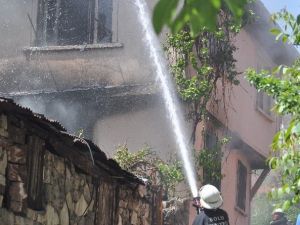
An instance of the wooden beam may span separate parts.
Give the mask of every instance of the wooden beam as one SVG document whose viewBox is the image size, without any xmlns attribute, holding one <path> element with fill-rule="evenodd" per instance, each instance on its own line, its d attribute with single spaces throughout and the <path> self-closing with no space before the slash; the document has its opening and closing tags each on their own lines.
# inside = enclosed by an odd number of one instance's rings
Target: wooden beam
<svg viewBox="0 0 300 225">
<path fill-rule="evenodd" d="M 271 169 L 267 168 L 265 169 L 264 169 L 253 186 L 251 189 L 250 197 L 250 201 L 251 201 L 257 192 L 263 182 L 268 174 L 269 174 L 270 170 Z"/>
</svg>

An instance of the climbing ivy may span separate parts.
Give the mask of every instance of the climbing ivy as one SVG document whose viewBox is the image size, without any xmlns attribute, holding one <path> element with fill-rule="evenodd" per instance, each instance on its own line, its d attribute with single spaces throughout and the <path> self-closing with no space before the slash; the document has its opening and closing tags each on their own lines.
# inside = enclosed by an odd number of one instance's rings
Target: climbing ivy
<svg viewBox="0 0 300 225">
<path fill-rule="evenodd" d="M 169 35 L 165 46 L 165 50 L 169 60 L 172 74 L 177 86 L 178 93 L 181 99 L 188 104 L 189 110 L 187 118 L 193 121 L 194 126 L 191 138 L 193 143 L 195 139 L 195 132 L 197 124 L 206 117 L 207 107 L 208 102 L 213 99 L 218 81 L 223 85 L 223 97 L 225 97 L 225 86 L 233 84 L 237 85 L 239 82 L 237 78 L 238 72 L 236 71 L 235 64 L 236 61 L 233 56 L 236 48 L 233 42 L 233 38 L 239 31 L 242 25 L 236 23 L 230 14 L 225 9 L 219 12 L 218 27 L 216 31 L 210 31 L 203 27 L 197 37 L 191 37 L 188 25 L 183 31 Z"/>
<path fill-rule="evenodd" d="M 205 184 L 207 183 L 212 184 L 218 187 L 220 186 L 223 175 L 221 171 L 222 169 L 222 165 L 221 163 L 223 155 L 222 148 L 225 145 L 230 141 L 230 139 L 226 137 L 220 139 L 216 139 L 216 143 L 213 144 L 215 145 L 210 147 L 206 147 L 195 153 L 195 158 L 196 166 L 198 173 L 198 177 L 202 177 L 200 176 L 203 175 L 201 182 Z M 200 173 L 201 169 L 203 170 L 203 174 Z"/>
</svg>

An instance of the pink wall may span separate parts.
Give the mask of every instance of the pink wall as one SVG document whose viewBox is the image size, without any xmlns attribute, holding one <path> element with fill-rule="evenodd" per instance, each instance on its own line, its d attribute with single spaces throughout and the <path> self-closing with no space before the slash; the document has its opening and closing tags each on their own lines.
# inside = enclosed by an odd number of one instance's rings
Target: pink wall
<svg viewBox="0 0 300 225">
<path fill-rule="evenodd" d="M 242 154 L 239 154 L 239 150 L 231 149 L 229 154 L 223 164 L 222 172 L 224 175 L 221 186 L 222 186 L 222 190 L 221 190 L 224 202 L 223 206 L 222 208 L 226 210 L 229 216 L 230 224 L 237 225 L 245 225 L 249 224 L 250 218 L 250 206 L 249 202 L 251 186 L 251 181 L 250 177 L 251 169 L 247 160 Z M 247 169 L 248 175 L 247 179 L 246 200 L 246 208 L 244 212 L 237 209 L 236 204 L 237 182 L 237 170 L 238 160 L 240 160 Z"/>
<path fill-rule="evenodd" d="M 258 110 L 257 111 L 256 102 L 257 92 L 255 88 L 250 86 L 249 82 L 244 79 L 245 74 L 242 73 L 239 78 L 240 84 L 226 89 L 226 96 L 225 98 L 227 114 L 225 113 L 222 105 L 224 100 L 220 91 L 218 94 L 219 105 L 218 109 L 213 110 L 213 114 L 233 132 L 238 133 L 241 139 L 264 156 L 268 156 L 271 142 L 274 135 L 279 125 L 279 120 L 276 116 L 270 117 L 265 115 Z M 251 67 L 255 69 L 262 68 L 270 68 L 276 65 L 270 60 L 270 56 L 265 53 L 261 46 L 254 42 L 246 31 L 241 31 L 237 37 L 235 43 L 238 49 L 235 55 L 237 62 L 237 71 L 242 72 Z M 220 87 L 218 90 L 222 90 Z"/>
<path fill-rule="evenodd" d="M 257 109 L 256 104 L 257 91 L 244 79 L 245 74 L 240 74 L 240 85 L 226 88 L 225 97 L 223 96 L 221 84 L 219 86 L 216 99 L 211 101 L 209 109 L 213 115 L 227 127 L 231 132 L 236 134 L 241 140 L 252 148 L 256 152 L 266 157 L 269 155 L 270 146 L 273 137 L 279 126 L 280 118 L 266 116 Z M 230 149 L 230 145 L 223 149 L 224 152 L 222 170 L 224 177 L 222 181 L 221 190 L 224 200 L 224 204 L 222 208 L 228 212 L 230 219 L 230 224 L 239 225 L 246 225 L 250 223 L 250 202 L 251 180 L 251 171 L 250 160 L 246 158 L 241 149 Z M 244 72 L 247 68 L 251 67 L 255 69 L 264 68 L 270 68 L 275 66 L 271 58 L 256 41 L 252 39 L 248 32 L 243 30 L 236 38 L 235 43 L 238 49 L 235 55 L 237 62 L 237 68 L 238 72 Z M 236 207 L 237 179 L 237 168 L 238 162 L 240 160 L 247 169 L 246 208 L 243 212 Z M 203 143 L 202 138 L 202 131 L 206 125 L 198 124 L 197 131 L 195 149 L 201 149 Z M 192 208 L 190 223 L 191 224 L 195 216 Z M 224 136 L 219 129 L 217 135 Z M 225 98 L 226 108 L 223 108 Z"/>
</svg>

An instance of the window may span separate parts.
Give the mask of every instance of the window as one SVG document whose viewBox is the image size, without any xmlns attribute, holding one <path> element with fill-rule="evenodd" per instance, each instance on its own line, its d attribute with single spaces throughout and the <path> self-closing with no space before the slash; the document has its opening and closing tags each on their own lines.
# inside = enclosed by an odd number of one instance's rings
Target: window
<svg viewBox="0 0 300 225">
<path fill-rule="evenodd" d="M 207 163 L 203 163 L 203 180 L 205 184 L 211 184 L 215 186 L 219 189 L 221 188 L 221 177 L 222 179 L 221 170 L 221 162 L 222 156 L 221 147 L 218 143 L 218 137 L 214 134 L 206 131 L 205 136 L 204 144 L 205 150 L 203 151 L 206 151 L 205 158 L 207 159 Z"/>
<path fill-rule="evenodd" d="M 111 30 L 112 24 L 112 0 L 39 0 L 38 3 L 37 24 L 36 39 L 36 45 L 40 46 L 63 45 L 72 45 L 93 44 L 103 42 L 111 42 L 111 38 L 112 34 Z"/>
<path fill-rule="evenodd" d="M 273 105 L 273 101 L 272 97 L 269 96 L 265 93 L 261 91 L 257 93 L 257 107 L 260 111 L 269 116 L 273 116 L 272 115 L 271 109 Z"/>
<path fill-rule="evenodd" d="M 236 206 L 240 209 L 244 211 L 245 211 L 246 205 L 246 196 L 247 178 L 247 168 L 243 165 L 241 161 L 238 161 L 237 176 L 237 189 L 236 202 Z"/>
</svg>

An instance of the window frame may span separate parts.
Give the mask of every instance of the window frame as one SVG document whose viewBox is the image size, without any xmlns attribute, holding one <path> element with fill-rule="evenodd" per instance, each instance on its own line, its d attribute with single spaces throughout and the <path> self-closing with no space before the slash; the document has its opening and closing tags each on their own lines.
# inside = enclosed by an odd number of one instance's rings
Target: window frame
<svg viewBox="0 0 300 225">
<path fill-rule="evenodd" d="M 113 6 L 112 0 L 82 0 L 84 1 L 88 1 L 88 10 L 87 21 L 88 27 L 86 31 L 87 33 L 85 37 L 87 41 L 83 40 L 79 41 L 81 43 L 70 43 L 64 44 L 62 39 L 60 39 L 59 27 L 62 26 L 63 19 L 59 20 L 60 16 L 61 7 L 60 6 L 62 1 L 67 1 L 65 0 L 38 0 L 37 7 L 36 28 L 36 32 L 35 37 L 34 46 L 38 47 L 53 46 L 67 46 L 94 45 L 104 43 L 112 43 L 112 16 L 113 12 L 112 8 Z M 49 1 L 53 1 L 56 7 L 55 12 L 55 16 L 53 24 L 50 25 L 53 27 L 53 35 L 50 39 L 48 36 L 47 18 L 49 14 L 49 10 L 47 8 Z M 102 23 L 98 20 L 102 15 L 107 22 Z M 66 42 L 72 42 L 72 36 L 65 38 Z M 106 34 L 102 34 L 102 30 L 106 30 Z"/>
<path fill-rule="evenodd" d="M 274 117 L 274 115 L 271 110 L 274 104 L 274 99 L 270 96 L 268 96 L 265 92 L 261 91 L 258 91 L 256 97 L 256 109 L 265 116 L 269 119 L 273 121 Z M 267 104 L 266 102 L 267 100 Z"/>
</svg>

